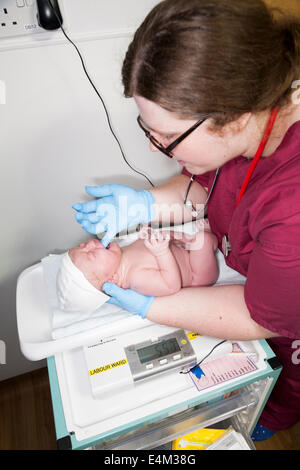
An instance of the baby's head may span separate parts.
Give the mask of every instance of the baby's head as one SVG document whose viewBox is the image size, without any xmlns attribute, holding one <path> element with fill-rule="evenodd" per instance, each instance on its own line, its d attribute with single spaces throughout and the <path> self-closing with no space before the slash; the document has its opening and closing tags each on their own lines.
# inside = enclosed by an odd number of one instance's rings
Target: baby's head
<svg viewBox="0 0 300 470">
<path fill-rule="evenodd" d="M 87 242 L 83 242 L 69 251 L 70 258 L 73 263 L 83 274 L 88 281 L 95 287 L 100 290 L 103 283 L 112 280 L 113 276 L 119 267 L 121 260 L 122 253 L 118 244 L 114 242 L 109 245 L 106 249 L 98 239 L 92 239 Z"/>
<path fill-rule="evenodd" d="M 121 249 L 117 243 L 112 243 L 106 249 L 98 239 L 92 239 L 87 242 L 81 243 L 63 256 L 60 269 L 57 278 L 57 291 L 59 303 L 62 310 L 73 311 L 89 311 L 94 310 L 104 303 L 107 298 L 101 291 L 103 283 L 113 280 L 115 274 L 120 266 L 122 255 Z"/>
</svg>

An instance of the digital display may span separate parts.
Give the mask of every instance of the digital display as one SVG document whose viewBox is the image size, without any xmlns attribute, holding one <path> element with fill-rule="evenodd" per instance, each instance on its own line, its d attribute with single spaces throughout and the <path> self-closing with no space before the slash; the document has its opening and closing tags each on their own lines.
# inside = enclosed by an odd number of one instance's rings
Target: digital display
<svg viewBox="0 0 300 470">
<path fill-rule="evenodd" d="M 180 351 L 180 348 L 176 339 L 177 338 L 170 338 L 170 339 L 162 341 L 140 349 L 137 349 L 137 353 L 140 361 L 143 364 L 149 361 L 161 358 L 169 354 L 175 353 Z"/>
</svg>

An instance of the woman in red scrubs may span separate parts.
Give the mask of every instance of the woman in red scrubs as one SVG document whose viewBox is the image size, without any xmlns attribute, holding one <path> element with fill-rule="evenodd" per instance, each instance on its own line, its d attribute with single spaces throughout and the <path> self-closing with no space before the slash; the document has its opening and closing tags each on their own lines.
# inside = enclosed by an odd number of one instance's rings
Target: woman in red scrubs
<svg viewBox="0 0 300 470">
<path fill-rule="evenodd" d="M 77 219 L 85 230 L 96 234 L 103 226 L 100 211 L 102 202 L 111 202 L 118 211 L 117 195 L 145 205 L 145 215 L 133 222 L 147 222 L 170 217 L 165 208 L 176 203 L 183 209 L 174 217 L 174 221 L 191 220 L 191 210 L 183 204 L 191 176 L 195 175 L 187 197 L 195 208 L 206 202 L 208 219 L 212 230 L 217 236 L 228 266 L 247 277 L 246 284 L 182 289 L 177 295 L 158 298 L 147 298 L 137 293 L 124 291 L 111 284 L 103 286 L 115 303 L 154 322 L 192 330 L 215 337 L 246 340 L 266 338 L 283 365 L 283 370 L 261 417 L 254 436 L 258 441 L 268 437 L 275 431 L 288 428 L 300 420 L 300 365 L 294 359 L 300 333 L 300 97 L 297 92 L 300 62 L 300 25 L 295 20 L 285 24 L 276 22 L 262 0 L 164 0 L 152 10 L 136 33 L 127 53 L 123 66 L 123 80 L 126 96 L 134 98 L 139 110 L 139 123 L 149 139 L 152 150 L 160 151 L 182 164 L 183 172 L 161 186 L 148 191 L 136 191 L 121 185 L 89 188 L 89 194 L 101 198 L 91 203 L 76 204 Z M 133 224 L 128 215 L 127 226 Z M 110 224 L 107 220 L 105 230 L 109 230 Z M 213 191 L 207 200 L 213 184 Z"/>
</svg>

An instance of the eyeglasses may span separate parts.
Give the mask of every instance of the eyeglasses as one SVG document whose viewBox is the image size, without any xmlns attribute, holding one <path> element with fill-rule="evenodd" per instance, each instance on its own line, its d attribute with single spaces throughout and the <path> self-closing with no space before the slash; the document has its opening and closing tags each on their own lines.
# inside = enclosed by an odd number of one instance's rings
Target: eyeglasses
<svg viewBox="0 0 300 470">
<path fill-rule="evenodd" d="M 207 118 L 198 121 L 186 131 L 182 134 L 172 143 L 168 146 L 166 147 L 159 142 L 155 137 L 151 135 L 150 131 L 143 126 L 140 115 L 139 117 L 138 115 L 137 121 L 140 127 L 143 131 L 145 135 L 155 147 L 163 153 L 170 158 L 173 158 L 174 156 L 172 152 L 176 146 L 180 143 L 187 137 L 207 119 Z"/>
</svg>

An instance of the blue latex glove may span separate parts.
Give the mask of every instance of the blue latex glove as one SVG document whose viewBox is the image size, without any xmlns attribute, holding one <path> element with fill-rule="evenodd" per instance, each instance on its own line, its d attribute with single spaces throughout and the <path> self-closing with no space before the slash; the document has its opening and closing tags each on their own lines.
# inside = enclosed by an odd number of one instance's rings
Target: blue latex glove
<svg viewBox="0 0 300 470">
<path fill-rule="evenodd" d="M 113 283 L 107 282 L 103 284 L 102 288 L 105 293 L 111 297 L 107 302 L 115 305 L 141 317 L 141 318 L 145 318 L 146 315 L 155 297 L 146 296 L 139 293 L 133 290 L 129 289 L 123 289 Z"/>
<path fill-rule="evenodd" d="M 146 190 L 136 190 L 126 186 L 117 184 L 111 184 L 99 186 L 86 186 L 86 193 L 98 199 L 82 203 L 78 203 L 71 206 L 77 211 L 76 219 L 81 225 L 84 230 L 92 234 L 106 233 L 102 239 L 102 244 L 106 247 L 117 233 L 137 224 L 150 222 L 154 216 L 154 198 L 151 192 Z"/>
</svg>

